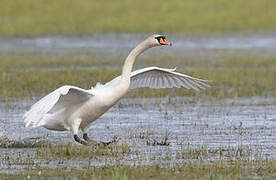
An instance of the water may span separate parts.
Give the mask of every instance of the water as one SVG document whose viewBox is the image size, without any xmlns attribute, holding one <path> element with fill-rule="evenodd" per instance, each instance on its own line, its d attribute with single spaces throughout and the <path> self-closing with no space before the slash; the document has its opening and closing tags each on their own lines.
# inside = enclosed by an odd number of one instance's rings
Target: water
<svg viewBox="0 0 276 180">
<path fill-rule="evenodd" d="M 145 164 L 159 163 L 160 158 L 165 157 L 170 152 L 173 157 L 184 149 L 194 149 L 205 147 L 210 150 L 220 148 L 232 148 L 236 149 L 242 146 L 251 148 L 253 152 L 261 151 L 265 158 L 276 158 L 276 100 L 257 97 L 240 99 L 232 99 L 195 101 L 185 98 L 179 98 L 123 99 L 99 119 L 92 124 L 88 135 L 95 141 L 110 141 L 114 135 L 120 138 L 119 143 L 126 142 L 132 150 L 130 155 L 126 156 L 122 163 L 131 164 L 138 160 Z M 19 52 L 33 53 L 74 54 L 75 52 L 88 51 L 107 54 L 125 55 L 148 35 L 144 34 L 106 34 L 83 37 L 75 37 L 53 36 L 33 38 L 4 39 L 0 40 L 0 53 Z M 254 35 L 253 36 L 243 37 L 226 36 L 222 37 L 183 37 L 171 36 L 167 37 L 175 44 L 169 48 L 155 48 L 145 55 L 158 54 L 161 50 L 163 54 L 174 54 L 188 53 L 203 56 L 207 54 L 217 55 L 218 51 L 251 51 L 268 55 L 276 51 L 276 37 L 272 36 Z M 25 128 L 22 117 L 25 112 L 36 100 L 16 100 L 7 102 L 0 102 L 0 139 L 6 137 L 12 141 L 23 142 L 38 142 L 43 141 L 65 143 L 74 142 L 71 133 L 67 131 L 61 132 L 50 131 L 43 128 Z M 87 161 L 78 160 L 67 161 L 61 165 L 58 160 L 40 164 L 42 166 L 53 168 L 60 167 L 66 167 L 87 166 Z M 24 154 L 36 152 L 34 148 L 0 148 L 1 154 L 8 153 L 18 158 L 18 154 L 24 158 Z M 0 171 L 9 173 L 23 169 L 28 165 L 17 165 L 13 167 L 0 163 Z M 93 166 L 111 165 L 116 163 L 116 159 L 111 158 L 107 161 L 102 159 L 92 160 L 88 163 Z M 41 71 L 60 71 L 69 67 L 52 67 L 38 70 Z M 162 142 L 167 136 L 169 145 L 165 146 L 153 145 L 155 141 Z M 37 69 L 30 67 L 28 71 L 37 71 Z M 175 157 L 172 161 L 176 161 Z"/>
<path fill-rule="evenodd" d="M 167 98 L 135 99 L 127 98 L 123 99 L 109 111 L 91 125 L 89 135 L 93 140 L 100 141 L 110 141 L 114 135 L 120 138 L 118 143 L 125 142 L 133 149 L 131 154 L 125 157 L 122 163 L 129 164 L 133 164 L 136 159 L 145 164 L 157 163 L 168 153 L 172 153 L 172 157 L 185 148 L 194 149 L 202 147 L 206 147 L 210 150 L 215 150 L 219 148 L 231 148 L 236 149 L 242 146 L 251 148 L 253 152 L 261 149 L 261 153 L 270 158 L 276 157 L 276 109 L 275 100 L 255 97 L 247 99 L 246 98 L 237 100 L 231 99 L 190 102 L 188 98 Z M 43 128 L 25 128 L 22 117 L 25 110 L 35 101 L 25 100 L 15 102 L 1 103 L 0 114 L 0 128 L 5 131 L 1 131 L 0 137 L 7 137 L 12 140 L 17 141 L 44 141 L 65 143 L 74 141 L 69 131 L 60 132 L 50 131 Z M 67 167 L 69 162 L 74 166 L 87 166 L 87 161 L 71 160 L 61 166 L 57 160 L 43 165 L 53 168 L 58 167 Z M 102 159 L 91 160 L 91 165 L 99 166 L 109 164 L 109 165 L 116 164 L 116 160 L 111 158 L 107 161 Z M 0 151 L 5 152 L 9 152 L 13 151 L 15 156 L 19 152 L 22 154 L 35 151 L 31 148 L 23 149 L 18 148 L 8 149 L 2 148 Z M 165 146 L 153 145 L 153 141 L 162 142 L 167 135 L 169 145 Z M 24 168 L 21 166 L 16 166 L 15 169 Z M 8 167 L 2 166 L 3 171 Z M 10 172 L 10 166 L 8 172 Z"/>
<path fill-rule="evenodd" d="M 121 53 L 125 54 L 148 36 L 148 34 L 111 34 L 103 34 L 87 36 L 49 36 L 32 38 L 0 39 L 0 52 L 32 52 L 55 53 L 62 53 L 69 54 L 77 51 L 84 50 L 96 52 L 120 54 Z M 198 50 L 209 52 L 211 51 L 224 50 L 233 50 L 256 51 L 270 53 L 276 52 L 276 36 L 270 35 L 264 35 L 254 34 L 250 36 L 229 36 L 207 37 L 185 37 L 173 35 L 169 35 L 168 38 L 174 45 L 170 48 L 161 49 L 163 53 L 173 54 L 177 53 L 198 52 Z M 149 54 L 160 53 L 160 48 L 156 48 Z"/>
</svg>

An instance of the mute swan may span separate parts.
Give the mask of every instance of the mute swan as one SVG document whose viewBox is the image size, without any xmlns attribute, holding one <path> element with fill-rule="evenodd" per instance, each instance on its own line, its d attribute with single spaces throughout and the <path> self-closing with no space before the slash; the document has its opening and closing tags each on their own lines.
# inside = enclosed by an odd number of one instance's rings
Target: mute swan
<svg viewBox="0 0 276 180">
<path fill-rule="evenodd" d="M 122 75 L 103 85 L 99 84 L 95 87 L 88 90 L 82 89 L 78 87 L 66 85 L 57 89 L 41 99 L 30 108 L 23 116 L 26 127 L 30 126 L 37 127 L 41 126 L 50 130 L 62 131 L 67 130 L 71 131 L 76 142 L 86 145 L 93 141 L 88 138 L 87 134 L 92 122 L 96 120 L 117 102 L 130 89 L 143 87 L 156 88 L 164 88 L 183 87 L 196 90 L 203 89 L 209 86 L 205 80 L 194 78 L 174 71 L 176 69 L 167 69 L 156 67 L 148 67 L 132 72 L 131 71 L 136 57 L 149 48 L 162 45 L 171 45 L 163 35 L 152 35 L 141 43 L 130 52 L 124 63 L 122 70 Z M 78 132 L 79 128 L 83 133 L 83 140 L 78 136 Z"/>
</svg>

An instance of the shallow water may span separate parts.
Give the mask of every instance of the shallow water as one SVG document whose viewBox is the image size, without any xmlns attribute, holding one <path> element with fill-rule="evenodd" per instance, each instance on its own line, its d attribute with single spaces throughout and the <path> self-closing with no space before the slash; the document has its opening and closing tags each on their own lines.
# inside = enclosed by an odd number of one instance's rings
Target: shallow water
<svg viewBox="0 0 276 180">
<path fill-rule="evenodd" d="M 12 142 L 22 142 L 25 148 L 5 148 L 0 144 L 0 172 L 13 173 L 36 165 L 48 168 L 76 168 L 89 166 L 100 166 L 111 165 L 120 163 L 133 165 L 138 162 L 142 164 L 150 164 L 166 162 L 172 163 L 184 161 L 191 161 L 195 157 L 183 158 L 177 158 L 177 153 L 186 152 L 193 149 L 205 148 L 211 151 L 219 148 L 228 149 L 249 148 L 253 155 L 259 153 L 262 158 L 276 158 L 276 99 L 259 97 L 234 99 L 210 100 L 199 101 L 184 97 L 185 98 L 167 98 L 135 99 L 125 98 L 100 118 L 92 124 L 88 135 L 95 141 L 110 141 L 115 136 L 120 137 L 118 144 L 126 143 L 130 146 L 131 152 L 118 162 L 118 159 L 110 157 L 106 159 L 102 157 L 89 160 L 85 159 L 81 160 L 75 158 L 65 161 L 56 160 L 48 162 L 42 159 L 35 159 L 28 154 L 35 154 L 36 150 L 32 145 L 41 142 L 75 143 L 69 131 L 60 132 L 50 131 L 43 128 L 25 128 L 22 117 L 25 111 L 37 100 L 19 100 L 4 102 L 0 102 L 0 139 L 7 138 Z M 105 34 L 85 37 L 71 37 L 55 36 L 32 38 L 25 38 L 0 40 L 0 53 L 12 52 L 74 54 L 75 52 L 88 51 L 110 55 L 114 54 L 119 55 L 128 53 L 130 49 L 134 47 L 148 35 L 142 34 Z M 236 51 L 260 53 L 265 56 L 276 52 L 276 37 L 272 36 L 253 35 L 246 37 L 237 37 L 231 36 L 202 38 L 169 36 L 169 38 L 175 45 L 169 48 L 155 48 L 145 55 L 153 55 L 159 53 L 172 55 L 186 53 L 206 58 L 205 55 L 217 56 L 224 53 Z M 41 68 L 31 67 L 23 71 L 61 71 L 71 69 L 90 70 L 97 67 L 66 67 Z M 8 164 L 8 161 L 3 161 L 3 153 L 18 159 L 26 159 L 21 163 Z M 160 146 L 153 143 L 162 142 L 167 136 L 169 145 Z M 116 65 L 103 67 L 109 69 L 118 69 L 122 67 Z M 204 160 L 211 160 L 220 158 L 207 156 Z M 225 69 L 215 67 L 216 71 Z M 249 158 L 254 160 L 254 156 Z"/>
<path fill-rule="evenodd" d="M 31 38 L 1 39 L 0 42 L 0 52 L 33 52 L 56 53 L 73 53 L 77 51 L 86 50 L 94 52 L 111 53 L 119 54 L 121 53 L 125 54 L 148 36 L 148 34 L 126 34 L 128 33 L 115 34 L 109 33 L 111 34 L 103 34 L 87 36 L 50 36 Z M 168 49 L 162 49 L 163 53 L 171 54 L 187 52 L 195 53 L 199 50 L 202 52 L 208 53 L 219 50 L 246 50 L 270 53 L 276 52 L 276 36 L 270 35 L 253 34 L 248 36 L 238 36 L 230 35 L 214 37 L 186 37 L 173 35 L 169 35 L 168 38 L 174 45 Z M 155 54 L 161 52 L 160 48 L 153 50 L 148 54 Z"/>
<path fill-rule="evenodd" d="M 135 163 L 135 159 L 139 160 L 141 164 L 150 164 L 158 162 L 170 152 L 173 157 L 184 149 L 193 149 L 205 147 L 209 150 L 221 148 L 231 148 L 236 149 L 240 147 L 249 147 L 253 152 L 257 151 L 262 154 L 266 158 L 276 158 L 276 104 L 274 99 L 255 98 L 243 99 L 238 100 L 232 99 L 201 101 L 190 101 L 184 98 L 123 99 L 113 108 L 92 124 L 88 135 L 96 141 L 110 141 L 114 135 L 120 138 L 118 143 L 125 142 L 130 145 L 132 151 L 130 155 L 125 157 L 122 163 L 127 164 L 131 164 Z M 11 140 L 28 142 L 37 142 L 42 141 L 66 143 L 67 142 L 74 142 L 72 138 L 71 133 L 67 131 L 61 132 L 50 131 L 43 128 L 25 128 L 22 117 L 24 111 L 35 101 L 25 100 L 17 102 L 0 103 L 0 128 L 5 130 L 0 132 L 0 138 L 7 137 Z M 75 166 L 87 166 L 87 161 L 72 160 L 62 165 L 54 161 L 49 164 L 42 164 L 47 167 L 55 168 L 57 166 L 62 167 L 68 166 L 68 163 L 72 163 L 72 168 Z M 35 151 L 31 148 L 13 148 L 11 149 L 1 148 L 0 151 L 6 153 L 12 151 L 14 156 L 18 156 L 18 151 L 23 157 L 25 153 Z M 91 165 L 99 166 L 110 164 L 115 164 L 116 160 L 109 158 L 108 161 L 104 159 L 91 160 Z M 2 171 L 20 170 L 23 166 L 18 165 L 13 168 L 0 164 Z M 153 145 L 154 140 L 160 142 L 167 136 L 169 144 L 168 146 Z"/>
</svg>

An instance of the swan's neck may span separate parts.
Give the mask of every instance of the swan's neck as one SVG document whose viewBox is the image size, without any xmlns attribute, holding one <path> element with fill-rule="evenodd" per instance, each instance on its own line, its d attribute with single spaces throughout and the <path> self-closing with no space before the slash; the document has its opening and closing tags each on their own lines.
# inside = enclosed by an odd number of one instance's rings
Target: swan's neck
<svg viewBox="0 0 276 180">
<path fill-rule="evenodd" d="M 132 50 L 126 59 L 123 66 L 122 73 L 121 85 L 129 87 L 130 81 L 130 77 L 134 62 L 135 62 L 136 57 L 137 57 L 147 49 L 151 47 L 149 43 L 146 40 L 141 43 L 135 48 Z"/>
<path fill-rule="evenodd" d="M 110 107 L 118 101 L 127 91 L 129 87 L 130 83 L 130 77 L 132 68 L 136 58 L 147 49 L 153 47 L 153 45 L 147 40 L 145 40 L 132 50 L 126 59 L 123 66 L 122 71 L 121 79 L 120 79 L 119 83 L 114 86 L 112 86 L 112 90 L 110 90 L 109 88 L 107 93 L 111 93 L 110 102 L 111 102 Z"/>
</svg>

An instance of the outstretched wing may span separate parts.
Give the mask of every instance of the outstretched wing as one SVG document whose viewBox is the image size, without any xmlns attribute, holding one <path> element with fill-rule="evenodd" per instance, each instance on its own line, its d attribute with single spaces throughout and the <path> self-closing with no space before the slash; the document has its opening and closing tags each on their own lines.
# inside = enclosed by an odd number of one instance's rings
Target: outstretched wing
<svg viewBox="0 0 276 180">
<path fill-rule="evenodd" d="M 149 68 L 145 68 L 132 72 L 131 75 L 131 80 L 130 89 L 145 87 L 153 88 L 157 89 L 162 88 L 172 88 L 176 87 L 177 88 L 184 87 L 188 89 L 192 89 L 196 90 L 205 89 L 209 87 L 210 87 L 207 83 L 206 85 L 207 80 L 200 79 L 176 72 L 174 71 L 177 69 L 167 69 L 156 67 L 147 67 Z"/>
<path fill-rule="evenodd" d="M 74 86 L 62 86 L 44 97 L 41 99 L 30 108 L 30 110 L 25 113 L 23 117 L 27 128 L 31 123 L 34 127 L 38 126 L 39 123 L 47 113 L 53 112 L 63 108 L 67 108 L 73 105 L 79 104 L 84 102 L 88 100 L 88 99 L 94 95 L 90 92 L 92 91 L 82 89 Z"/>
<path fill-rule="evenodd" d="M 177 69 L 168 69 L 156 67 L 149 67 L 147 68 L 142 68 L 144 69 L 137 70 L 131 73 L 131 78 L 130 89 L 145 87 L 153 88 L 157 89 L 162 88 L 171 88 L 175 87 L 177 88 L 184 87 L 184 88 L 197 90 L 204 89 L 211 87 L 206 83 L 209 80 L 205 80 L 196 78 L 183 74 L 174 71 Z M 119 76 L 108 83 L 105 85 L 109 85 L 111 86 L 116 84 L 120 82 L 121 76 Z"/>
</svg>

